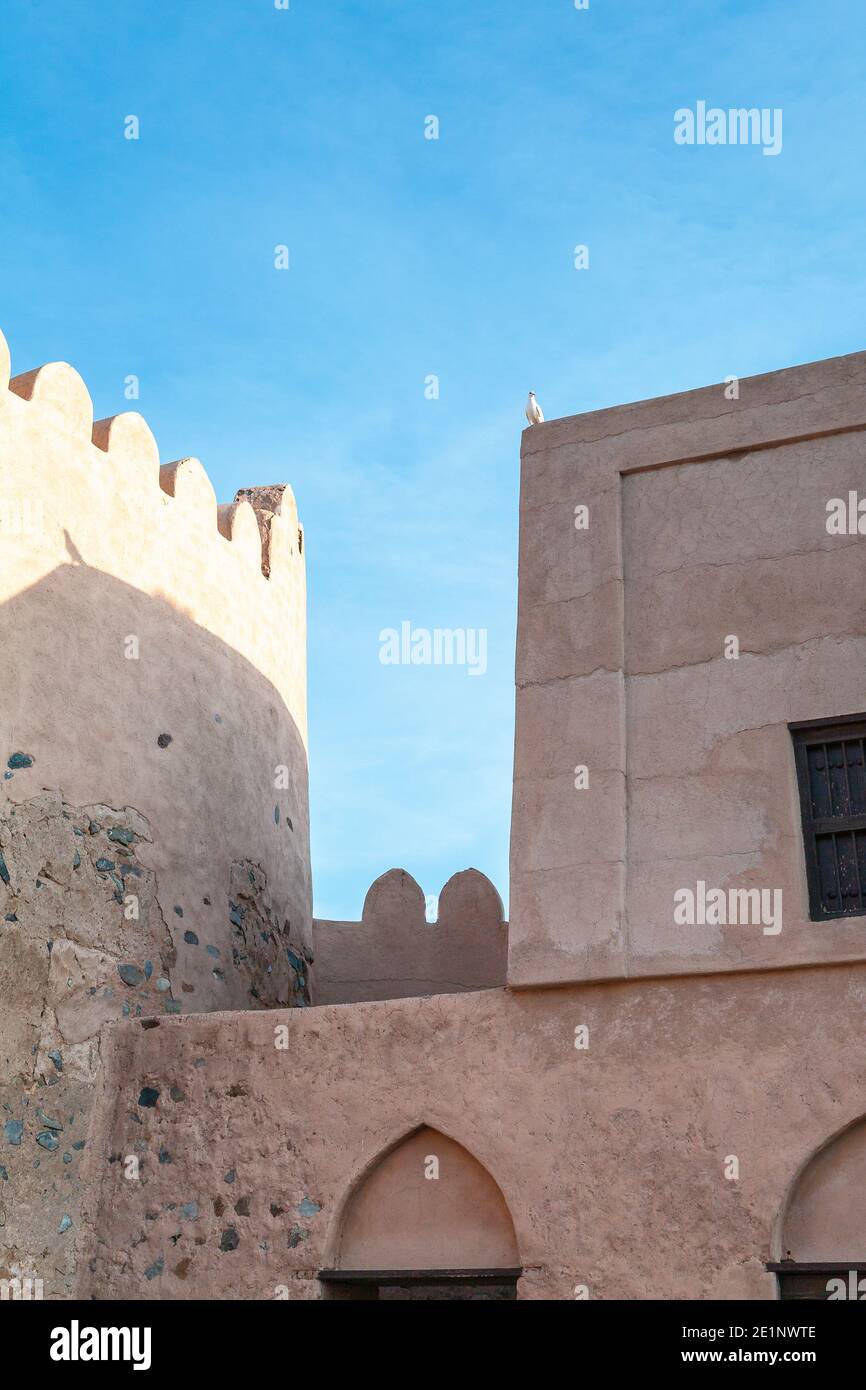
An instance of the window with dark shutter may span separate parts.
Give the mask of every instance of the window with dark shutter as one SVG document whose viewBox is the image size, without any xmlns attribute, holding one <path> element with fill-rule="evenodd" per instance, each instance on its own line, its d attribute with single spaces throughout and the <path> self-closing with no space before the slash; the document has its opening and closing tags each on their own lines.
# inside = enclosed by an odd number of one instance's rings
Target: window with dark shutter
<svg viewBox="0 0 866 1390">
<path fill-rule="evenodd" d="M 794 743 L 801 807 L 811 918 L 815 921 L 866 913 L 866 767 L 863 762 L 866 745 L 866 713 L 832 721 L 814 721 L 789 725 Z"/>
</svg>

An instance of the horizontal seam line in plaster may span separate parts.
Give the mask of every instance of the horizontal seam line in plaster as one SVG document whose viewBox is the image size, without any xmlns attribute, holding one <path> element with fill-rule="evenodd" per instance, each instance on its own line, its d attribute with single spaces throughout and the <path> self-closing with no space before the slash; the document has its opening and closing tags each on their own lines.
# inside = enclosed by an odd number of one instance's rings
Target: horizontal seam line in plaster
<svg viewBox="0 0 866 1390">
<path fill-rule="evenodd" d="M 514 781 L 524 784 L 543 783 L 573 776 L 571 771 L 539 774 L 535 776 L 515 774 Z M 594 775 L 608 774 L 616 774 L 626 779 L 626 770 L 622 767 L 601 767 L 591 764 L 591 769 Z M 650 780 L 648 777 L 635 780 Z"/>
<path fill-rule="evenodd" d="M 705 763 L 699 767 L 679 772 L 663 772 L 642 775 L 628 774 L 629 782 L 646 781 L 673 782 L 707 776 L 723 778 L 746 776 L 754 781 L 755 775 L 755 768 L 729 769 L 712 769 Z M 768 728 L 784 728 L 787 732 L 787 720 L 769 721 L 759 726 L 751 726 L 730 731 L 731 737 L 761 731 Z"/>
<path fill-rule="evenodd" d="M 514 878 L 520 877 L 558 872 L 571 869 L 581 869 L 600 866 L 618 866 L 627 867 L 628 862 L 624 856 L 613 858 L 603 858 L 595 857 L 583 860 L 570 860 L 565 863 L 533 868 L 516 868 Z"/>
<path fill-rule="evenodd" d="M 626 773 L 628 783 L 648 781 L 668 782 L 687 781 L 699 777 L 710 776 L 722 778 L 745 776 L 754 779 L 755 769 L 711 769 L 705 761 L 698 767 L 678 772 L 661 772 L 643 775 Z M 747 726 L 730 730 L 726 737 L 732 737 L 770 729 L 784 728 L 787 733 L 787 719 L 767 721 L 758 726 Z M 800 839 L 797 835 L 789 835 L 779 832 L 781 839 Z M 605 769 L 610 772 L 616 769 Z"/>
<path fill-rule="evenodd" d="M 592 507 L 611 493 L 618 495 L 621 491 L 621 475 L 618 474 L 615 478 L 614 482 L 602 488 L 594 488 L 590 491 L 585 505 Z M 539 502 L 526 502 L 523 506 L 524 513 L 535 513 L 541 511 L 548 511 L 557 504 L 547 499 Z"/>
<path fill-rule="evenodd" d="M 500 985 L 482 985 L 477 982 L 466 982 L 446 981 L 421 977 L 392 977 L 384 978 L 372 977 L 370 978 L 360 978 L 338 979 L 330 978 L 317 982 L 320 988 L 344 985 L 380 985 L 397 984 L 402 985 L 425 984 L 432 984 L 440 987 L 444 986 L 474 991 L 486 988 L 498 988 Z M 371 1002 L 388 1002 L 386 1001 L 367 1001 Z"/>
<path fill-rule="evenodd" d="M 621 566 L 615 565 L 610 567 L 613 572 L 607 577 L 600 580 L 589 588 L 578 593 L 564 596 L 560 598 L 550 599 L 544 599 L 528 605 L 528 612 L 537 609 L 546 609 L 566 604 L 587 596 L 599 589 L 613 585 L 624 586 L 625 582 L 622 571 Z"/>
<path fill-rule="evenodd" d="M 830 554 L 836 549 L 841 550 L 854 549 L 861 539 L 859 536 L 834 547 L 828 546 L 817 547 L 806 551 L 795 551 L 773 556 L 764 556 L 715 562 L 707 561 L 685 562 L 671 569 L 659 570 L 645 577 L 632 576 L 626 575 L 624 581 L 628 585 L 639 583 L 651 583 L 656 579 L 683 572 L 684 570 L 693 571 L 720 568 L 744 568 L 757 563 L 778 564 L 789 559 L 813 557 L 817 555 Z"/>
<path fill-rule="evenodd" d="M 521 983 L 509 980 L 505 988 L 511 992 L 520 993 L 532 990 L 572 989 L 579 987 L 597 987 L 607 985 L 653 983 L 664 982 L 671 983 L 684 980 L 724 978 L 733 975 L 751 975 L 760 976 L 785 973 L 801 970 L 829 969 L 840 969 L 852 966 L 862 966 L 866 977 L 866 953 L 833 960 L 801 960 L 760 965 L 739 963 L 726 968 L 650 973 L 626 973 L 619 975 L 598 976 L 579 979 Z"/>
<path fill-rule="evenodd" d="M 763 853 L 764 845 L 757 845 L 754 849 L 746 850 L 731 850 L 726 852 L 708 853 L 697 851 L 693 853 L 684 855 L 655 855 L 645 858 L 630 858 L 628 862 L 631 866 L 647 864 L 681 863 L 694 863 L 698 861 L 754 856 Z M 790 835 L 789 839 L 795 838 Z"/>
<path fill-rule="evenodd" d="M 795 652 L 827 640 L 840 640 L 846 638 L 862 640 L 866 634 L 859 632 L 827 632 L 797 643 L 789 643 L 771 647 L 759 651 L 746 648 L 740 650 L 740 657 L 749 656 L 759 659 L 769 658 L 784 652 Z M 647 670 L 625 670 L 624 675 L 626 681 L 635 678 L 659 676 L 682 671 L 691 671 L 703 666 L 711 666 L 729 660 L 723 657 L 715 656 L 700 661 Z"/>
<path fill-rule="evenodd" d="M 554 676 L 536 680 L 516 680 L 515 684 L 518 689 L 551 685 L 557 682 L 583 680 L 588 679 L 600 673 L 618 675 L 625 675 L 623 668 L 618 666 L 611 668 L 604 666 L 598 666 L 591 671 L 583 673 L 576 673 L 560 676 Z"/>
<path fill-rule="evenodd" d="M 625 582 L 621 566 L 610 566 L 612 572 L 604 578 L 582 590 L 559 598 L 543 599 L 528 605 L 528 611 L 559 606 L 585 598 L 598 591 L 613 584 L 623 586 Z"/>
<path fill-rule="evenodd" d="M 742 443 L 698 454 L 665 458 L 652 463 L 621 467 L 619 471 L 622 476 L 680 464 L 687 464 L 751 453 L 810 440 L 866 430 L 866 421 L 846 424 L 792 436 L 775 436 L 771 439 Z M 521 455 L 527 460 L 541 454 L 554 452 L 560 449 L 589 446 L 631 435 L 637 436 L 653 430 L 673 429 L 685 425 L 701 425 L 724 419 L 736 419 L 736 412 L 722 412 L 717 414 L 692 418 L 684 417 L 676 421 L 645 425 L 634 425 L 624 430 L 587 439 L 566 440 Z M 803 400 L 818 400 L 814 392 L 767 405 L 753 405 L 750 409 L 763 411 Z"/>
<path fill-rule="evenodd" d="M 863 422 L 764 441 L 760 441 L 745 445 L 738 445 L 692 456 L 661 459 L 654 463 L 625 467 L 620 470 L 621 477 L 661 470 L 670 467 L 685 466 L 723 459 L 743 459 L 752 454 L 809 442 L 815 440 L 866 431 L 866 422 Z"/>
</svg>

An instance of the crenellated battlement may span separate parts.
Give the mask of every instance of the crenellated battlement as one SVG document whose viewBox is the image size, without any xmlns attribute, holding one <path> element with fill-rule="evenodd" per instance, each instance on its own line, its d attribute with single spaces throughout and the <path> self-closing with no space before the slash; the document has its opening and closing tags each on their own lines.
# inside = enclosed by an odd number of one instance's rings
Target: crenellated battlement
<svg viewBox="0 0 866 1390">
<path fill-rule="evenodd" d="M 273 899 L 276 920 L 298 949 L 309 943 L 311 919 L 306 746 L 306 600 L 302 537 L 293 493 L 286 485 L 250 489 L 221 506 L 202 463 L 190 457 L 163 463 L 152 431 L 139 413 L 128 411 L 95 422 L 88 386 L 70 364 L 58 361 L 11 377 L 8 345 L 0 335 L 0 648 L 13 657 L 0 668 L 0 766 L 18 748 L 27 750 L 27 770 L 8 769 L 0 785 L 0 811 L 48 789 L 76 803 L 134 807 L 153 828 L 152 860 L 164 919 L 173 931 L 186 982 L 175 996 L 196 1009 L 250 1006 L 244 982 L 184 941 L 184 930 L 199 938 L 211 923 L 188 924 L 192 911 L 225 901 L 232 864 L 257 865 Z M 225 937 L 218 950 L 253 951 Z"/>
<path fill-rule="evenodd" d="M 114 471 L 123 475 L 123 486 L 129 486 L 133 473 L 138 481 L 146 480 L 176 502 L 186 522 L 200 534 L 208 529 L 236 548 L 244 563 L 259 570 L 265 580 L 288 581 L 301 563 L 302 537 L 294 496 L 288 485 L 242 489 L 232 503 L 219 506 L 210 479 L 198 459 L 186 458 L 161 465 L 158 445 L 144 417 L 131 410 L 94 422 L 92 402 L 85 382 L 74 368 L 65 362 L 52 362 L 15 376 L 10 377 L 10 352 L 5 339 L 0 333 L 0 388 L 32 406 L 38 414 L 38 423 L 29 422 L 31 433 L 47 430 L 67 435 L 79 442 L 86 441 L 106 458 Z"/>
<path fill-rule="evenodd" d="M 315 1002 L 320 1004 L 356 1002 L 464 992 L 496 987 L 505 984 L 508 930 L 501 898 L 489 878 L 472 868 L 454 874 L 439 893 L 436 924 L 425 920 L 425 895 L 415 879 L 403 869 L 394 868 L 379 876 L 367 891 L 360 922 L 314 920 Z"/>
<path fill-rule="evenodd" d="M 286 484 L 242 489 L 231 502 L 220 505 L 205 467 L 193 456 L 161 463 L 158 445 L 144 417 L 131 410 L 94 422 L 92 401 L 84 380 L 69 363 L 55 362 L 12 376 L 8 345 L 0 333 L 0 529 L 5 561 L 0 600 L 45 576 L 54 566 L 72 563 L 90 566 L 161 598 L 237 650 L 275 685 L 306 738 L 305 610 L 306 602 L 302 530 L 292 489 Z"/>
<path fill-rule="evenodd" d="M 96 422 L 86 382 L 69 364 L 56 361 L 11 377 L 9 350 L 0 337 L 0 703 L 0 1103 L 23 1137 L 0 1171 L 16 1195 L 16 1216 L 0 1239 L 0 1265 L 10 1244 L 32 1265 L 52 1250 L 46 1294 L 69 1292 L 76 1262 L 73 1232 L 85 1224 L 76 1144 L 55 1155 L 28 1126 L 47 1091 L 83 1141 L 98 1079 L 102 1025 L 127 1019 L 158 1027 L 171 1015 L 292 1007 L 309 1002 L 312 955 L 306 708 L 306 602 L 302 538 L 291 488 L 252 488 L 221 507 L 206 471 L 195 457 L 164 462 L 145 418 L 130 410 Z"/>
</svg>

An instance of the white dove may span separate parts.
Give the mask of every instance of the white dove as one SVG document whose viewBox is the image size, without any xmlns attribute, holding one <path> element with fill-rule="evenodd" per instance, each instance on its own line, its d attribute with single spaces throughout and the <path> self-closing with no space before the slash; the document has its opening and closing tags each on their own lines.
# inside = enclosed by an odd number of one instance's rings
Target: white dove
<svg viewBox="0 0 866 1390">
<path fill-rule="evenodd" d="M 530 426 L 541 424 L 544 420 L 544 415 L 537 401 L 534 391 L 530 391 L 527 401 L 525 413 Z"/>
</svg>

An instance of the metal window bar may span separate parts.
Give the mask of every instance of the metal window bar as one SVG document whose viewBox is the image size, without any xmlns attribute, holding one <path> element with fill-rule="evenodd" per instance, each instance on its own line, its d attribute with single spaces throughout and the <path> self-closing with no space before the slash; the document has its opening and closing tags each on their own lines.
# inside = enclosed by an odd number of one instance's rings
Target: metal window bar
<svg viewBox="0 0 866 1390">
<path fill-rule="evenodd" d="M 866 713 L 839 719 L 788 725 L 793 739 L 800 801 L 811 915 L 815 921 L 866 914 L 866 854 L 861 853 L 866 839 Z"/>
</svg>

